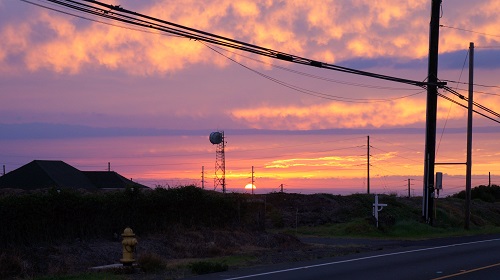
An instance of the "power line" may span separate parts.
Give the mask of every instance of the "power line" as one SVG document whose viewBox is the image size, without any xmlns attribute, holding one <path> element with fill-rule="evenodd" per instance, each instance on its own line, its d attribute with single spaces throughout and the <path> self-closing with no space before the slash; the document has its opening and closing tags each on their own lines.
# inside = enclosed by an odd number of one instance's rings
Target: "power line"
<svg viewBox="0 0 500 280">
<path fill-rule="evenodd" d="M 347 73 L 413 85 L 423 87 L 431 84 L 431 83 L 406 79 L 380 74 L 359 70 L 318 61 L 286 53 L 218 35 L 177 24 L 149 16 L 135 12 L 127 10 L 118 5 L 116 6 L 103 3 L 98 1 L 88 0 L 83 0 L 92 4 L 85 4 L 69 0 L 47 0 L 47 1 L 96 16 L 102 17 L 134 25 L 148 28 L 184 37 L 190 39 L 196 40 L 242 50 L 261 55 L 294 63 L 332 70 Z M 445 83 L 440 82 L 432 85 L 442 87 Z"/>
<path fill-rule="evenodd" d="M 416 93 L 404 96 L 391 99 L 373 99 L 351 98 L 345 97 L 332 95 L 310 90 L 293 85 L 282 81 L 265 74 L 249 67 L 225 55 L 213 48 L 205 44 L 204 45 L 208 48 L 220 55 L 246 69 L 251 71 L 264 78 L 283 86 L 296 91 L 309 95 L 325 99 L 337 101 L 341 102 L 354 103 L 367 103 L 384 102 L 399 99 L 406 98 L 420 94 L 425 91 L 420 91 Z"/>
<path fill-rule="evenodd" d="M 495 96 L 500 96 L 500 94 L 488 92 L 474 90 L 473 92 L 476 93 Z M 457 91 L 465 91 L 469 92 L 468 91 L 467 89 L 460 88 L 456 88 Z"/>
<path fill-rule="evenodd" d="M 442 27 L 452 29 L 463 31 L 467 32 L 474 33 L 486 36 L 497 37 L 499 37 L 500 39 L 500 35 L 497 35 L 488 33 L 480 32 L 472 30 L 461 28 L 449 26 L 441 24 L 440 23 L 440 27 Z"/>
<path fill-rule="evenodd" d="M 472 85 L 481 87 L 494 88 L 499 88 L 500 90 L 500 86 L 496 85 L 488 85 L 473 83 Z M 464 82 L 463 82 L 451 80 L 444 79 L 443 81 L 445 81 L 449 83 L 462 84 L 467 85 L 470 83 Z"/>
<path fill-rule="evenodd" d="M 187 38 L 242 50 L 269 57 L 296 63 L 337 71 L 397 82 L 413 85 L 425 88 L 428 85 L 443 87 L 447 82 L 438 82 L 435 84 L 399 78 L 340 66 L 309 59 L 266 48 L 221 36 L 170 22 L 138 13 L 124 9 L 120 5 L 115 6 L 92 0 L 83 0 L 94 5 L 85 4 L 70 0 L 47 0 L 48 1 L 66 7 L 93 15 L 134 25 L 153 29 Z M 315 93 L 291 86 L 276 80 L 274 81 L 295 90 L 302 91 L 307 94 L 315 95 Z M 323 98 L 330 98 L 324 95 L 319 94 Z"/>
<path fill-rule="evenodd" d="M 441 134 L 436 150 L 436 154 L 438 153 L 442 139 L 444 135 L 444 132 L 446 128 L 449 118 L 451 112 L 452 106 L 455 103 L 450 103 L 450 105 L 446 119 L 442 129 Z M 469 51 L 467 51 L 465 56 L 462 68 L 458 80 L 460 81 L 469 55 Z M 457 86 L 458 88 L 458 84 L 457 82 Z"/>
<path fill-rule="evenodd" d="M 420 163 L 421 162 L 410 158 L 409 158 L 402 156 L 399 155 L 395 153 L 394 156 L 397 157 L 401 158 L 415 162 L 416 162 Z M 371 146 L 373 149 L 381 151 L 385 153 L 392 153 L 390 152 L 385 150 L 372 146 Z"/>
<path fill-rule="evenodd" d="M 456 101 L 450 98 L 443 94 L 438 92 L 437 94 L 438 96 L 456 104 L 466 109 L 468 108 L 467 106 Z M 478 114 L 495 122 L 500 123 L 500 121 L 493 118 L 487 115 L 476 110 L 474 110 L 472 111 Z M 451 89 L 447 90 L 447 91 L 451 90 L 454 91 Z"/>
<path fill-rule="evenodd" d="M 37 6 L 43 8 L 53 11 L 68 15 L 82 19 L 98 23 L 107 25 L 124 29 L 136 31 L 146 33 L 158 35 L 174 37 L 182 37 L 180 36 L 174 35 L 161 33 L 157 32 L 152 32 L 145 29 L 130 28 L 130 27 L 115 24 L 103 21 L 93 19 L 68 12 L 49 7 L 26 0 L 20 0 L 20 1 Z"/>
<path fill-rule="evenodd" d="M 500 113 L 495 112 L 494 110 L 490 109 L 485 106 L 478 103 L 474 101 L 473 104 L 475 106 L 499 118 L 500 118 Z M 456 91 L 446 86 L 445 85 L 444 89 L 449 92 L 457 96 L 461 99 L 468 101 L 468 98 L 462 95 Z"/>
<path fill-rule="evenodd" d="M 379 142 L 380 141 L 393 145 L 397 145 L 401 147 L 402 148 L 413 151 L 414 152 L 420 152 L 422 151 L 406 147 L 400 144 L 391 142 L 386 140 L 382 138 L 378 138 L 378 137 L 376 138 Z M 376 136 L 373 136 L 374 139 Z"/>
<path fill-rule="evenodd" d="M 382 86 L 371 85 L 359 83 L 350 82 L 339 80 L 324 77 L 296 70 L 281 66 L 261 60 L 250 57 L 237 52 L 232 51 L 216 46 L 214 47 L 244 58 L 260 63 L 271 66 L 278 69 L 300 75 L 307 77 L 325 81 L 335 83 L 352 86 L 368 88 L 373 89 L 388 90 L 392 90 L 415 91 L 420 89 L 401 88 Z M 385 100 L 383 99 L 377 99 L 380 100 Z"/>
</svg>

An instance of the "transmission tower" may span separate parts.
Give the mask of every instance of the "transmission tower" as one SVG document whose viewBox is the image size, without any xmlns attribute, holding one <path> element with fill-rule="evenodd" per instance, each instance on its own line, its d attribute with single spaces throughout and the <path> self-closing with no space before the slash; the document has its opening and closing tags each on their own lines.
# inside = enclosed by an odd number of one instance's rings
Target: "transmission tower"
<svg viewBox="0 0 500 280">
<path fill-rule="evenodd" d="M 216 146 L 216 156 L 215 169 L 214 186 L 214 190 L 216 190 L 218 186 L 222 188 L 222 192 L 224 193 L 226 192 L 225 173 L 225 146 L 224 131 L 218 131 L 210 133 L 210 142 Z"/>
</svg>

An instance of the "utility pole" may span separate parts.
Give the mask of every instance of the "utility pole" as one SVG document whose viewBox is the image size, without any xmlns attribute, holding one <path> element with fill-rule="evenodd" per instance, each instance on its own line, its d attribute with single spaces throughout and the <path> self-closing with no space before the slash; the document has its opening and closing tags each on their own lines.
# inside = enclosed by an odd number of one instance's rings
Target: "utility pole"
<svg viewBox="0 0 500 280">
<path fill-rule="evenodd" d="M 201 181 L 202 185 L 202 189 L 204 189 L 204 181 L 205 183 L 204 176 L 204 166 L 202 166 L 202 173 L 201 171 L 202 175 L 202 180 Z"/>
<path fill-rule="evenodd" d="M 410 185 L 411 187 L 411 180 L 413 179 L 408 178 L 408 198 L 412 197 L 411 196 L 411 192 L 410 194 L 411 189 Z"/>
<path fill-rule="evenodd" d="M 254 166 L 252 166 L 252 179 L 251 183 L 252 195 L 254 194 Z"/>
<path fill-rule="evenodd" d="M 426 115 L 426 137 L 424 159 L 423 207 L 422 205 L 423 218 L 426 222 L 432 225 L 433 223 L 433 214 L 434 182 L 435 148 L 436 148 L 436 132 L 437 110 L 437 87 L 439 35 L 439 23 L 441 6 L 442 0 L 432 0 L 430 28 L 429 45 L 428 70 L 427 102 Z"/>
<path fill-rule="evenodd" d="M 110 162 L 108 162 L 108 172 L 110 172 Z"/>
<path fill-rule="evenodd" d="M 489 172 L 488 178 L 489 180 L 488 187 L 491 187 L 491 172 Z M 5 170 L 4 173 L 5 175 Z M 5 166 L 4 167 L 5 169 Z"/>
<path fill-rule="evenodd" d="M 3 164 L 3 175 L 2 176 L 6 174 L 5 164 L 4 166 Z"/>
<path fill-rule="evenodd" d="M 280 192 L 283 193 L 283 184 L 280 184 Z"/>
<path fill-rule="evenodd" d="M 370 194 L 370 137 L 368 134 L 367 139 L 367 194 Z"/>
<path fill-rule="evenodd" d="M 472 157 L 472 133 L 473 99 L 473 85 L 474 51 L 474 43 L 470 41 L 469 54 L 469 84 L 468 89 L 469 93 L 468 100 L 468 112 L 467 135 L 467 157 L 466 176 L 465 209 L 465 228 L 466 230 L 470 229 L 471 193 L 471 179 Z"/>
</svg>

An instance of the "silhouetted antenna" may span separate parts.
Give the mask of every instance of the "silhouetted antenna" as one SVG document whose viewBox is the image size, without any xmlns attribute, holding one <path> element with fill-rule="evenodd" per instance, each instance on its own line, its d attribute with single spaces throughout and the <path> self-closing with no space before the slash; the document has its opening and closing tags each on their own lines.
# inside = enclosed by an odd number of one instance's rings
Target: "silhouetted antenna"
<svg viewBox="0 0 500 280">
<path fill-rule="evenodd" d="M 212 144 L 217 145 L 216 150 L 215 174 L 214 181 L 214 190 L 216 190 L 219 185 L 222 189 L 223 194 L 226 192 L 225 173 L 225 146 L 224 131 L 217 131 L 211 133 L 209 139 Z"/>
</svg>

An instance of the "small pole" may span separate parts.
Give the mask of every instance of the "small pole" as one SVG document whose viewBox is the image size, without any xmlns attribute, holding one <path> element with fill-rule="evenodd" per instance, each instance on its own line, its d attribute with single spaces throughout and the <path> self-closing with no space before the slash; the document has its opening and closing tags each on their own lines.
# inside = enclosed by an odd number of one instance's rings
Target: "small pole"
<svg viewBox="0 0 500 280">
<path fill-rule="evenodd" d="M 202 185 L 202 189 L 204 189 L 204 166 L 202 166 L 202 179 L 201 181 Z"/>
<path fill-rule="evenodd" d="M 5 165 L 3 165 L 3 175 L 7 174 L 6 173 Z"/>
<path fill-rule="evenodd" d="M 283 193 L 283 184 L 280 184 L 280 192 Z"/>
<path fill-rule="evenodd" d="M 108 172 L 110 172 L 110 162 L 108 162 Z"/>
<path fill-rule="evenodd" d="M 410 180 L 412 179 L 408 179 L 408 198 L 410 198 L 411 197 L 410 192 Z"/>
<path fill-rule="evenodd" d="M 254 193 L 254 166 L 252 166 L 252 180 L 251 185 L 252 183 L 251 187 L 252 191 L 252 196 Z"/>
<path fill-rule="evenodd" d="M 370 194 L 370 137 L 368 134 L 367 139 L 367 194 Z"/>
<path fill-rule="evenodd" d="M 488 186 L 491 187 L 491 172 L 489 172 L 488 178 L 489 176 L 489 181 Z M 4 173 L 5 175 L 5 170 Z M 4 167 L 5 169 L 5 166 Z"/>
</svg>

